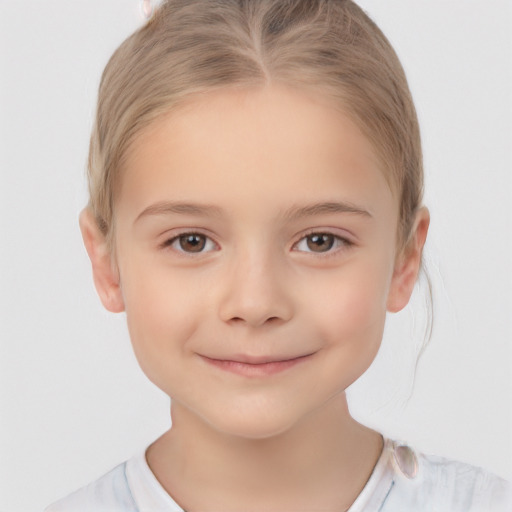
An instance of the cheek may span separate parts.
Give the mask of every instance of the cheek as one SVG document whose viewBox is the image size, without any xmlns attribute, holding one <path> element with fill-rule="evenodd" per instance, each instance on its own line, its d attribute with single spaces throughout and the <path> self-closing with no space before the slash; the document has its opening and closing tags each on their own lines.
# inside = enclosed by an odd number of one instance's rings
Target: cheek
<svg viewBox="0 0 512 512">
<path fill-rule="evenodd" d="M 186 352 L 187 343 L 199 325 L 201 305 L 197 303 L 195 294 L 183 293 L 184 285 L 177 276 L 167 272 L 161 272 L 156 265 L 141 264 L 126 262 L 125 267 L 121 269 L 121 285 L 126 309 L 127 323 L 134 352 L 143 371 L 155 384 L 160 385 L 158 376 L 176 372 L 175 367 L 170 372 L 170 367 Z M 122 276 L 129 276 L 125 280 Z"/>
<path fill-rule="evenodd" d="M 322 340 L 326 349 L 325 353 L 323 374 L 332 376 L 331 380 L 334 392 L 345 390 L 367 370 L 377 355 L 382 339 L 386 315 L 385 300 L 385 288 L 384 283 L 378 281 L 378 276 L 367 275 L 359 275 L 358 281 L 346 281 L 332 288 L 322 307 L 318 307 L 315 322 L 317 333 Z"/>
<path fill-rule="evenodd" d="M 362 354 L 367 350 L 371 353 L 376 353 L 381 340 L 386 316 L 386 302 L 389 285 L 389 278 L 380 268 L 369 266 L 348 268 L 336 276 L 333 276 L 324 283 L 321 300 L 317 300 L 315 305 L 316 317 L 315 322 L 323 337 L 329 344 L 343 346 L 349 349 L 359 350 Z"/>
<path fill-rule="evenodd" d="M 190 312 L 195 306 L 194 300 L 198 295 L 190 292 L 190 282 L 185 280 L 179 272 L 174 272 L 156 259 L 142 256 L 135 254 L 125 260 L 120 268 L 120 278 L 122 291 L 129 323 L 133 325 L 134 330 L 138 327 L 145 331 L 152 330 L 156 333 L 166 330 L 171 324 L 176 328 L 185 327 L 180 324 L 191 320 Z"/>
</svg>

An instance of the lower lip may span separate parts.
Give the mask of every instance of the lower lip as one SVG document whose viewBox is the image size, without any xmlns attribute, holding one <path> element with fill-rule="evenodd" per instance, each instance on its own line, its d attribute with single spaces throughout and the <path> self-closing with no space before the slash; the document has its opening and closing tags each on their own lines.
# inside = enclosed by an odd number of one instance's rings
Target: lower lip
<svg viewBox="0 0 512 512">
<path fill-rule="evenodd" d="M 312 354 L 299 357 L 293 359 L 255 364 L 226 360 L 222 360 L 212 359 L 202 355 L 203 359 L 210 364 L 225 371 L 249 377 L 261 377 L 274 375 L 282 372 L 300 364 L 312 356 Z"/>
</svg>

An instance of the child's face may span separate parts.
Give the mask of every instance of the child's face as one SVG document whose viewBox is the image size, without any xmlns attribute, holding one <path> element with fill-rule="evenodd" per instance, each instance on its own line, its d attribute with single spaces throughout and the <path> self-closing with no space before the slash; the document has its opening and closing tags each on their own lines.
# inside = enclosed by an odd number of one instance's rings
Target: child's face
<svg viewBox="0 0 512 512">
<path fill-rule="evenodd" d="M 250 437 L 263 437 L 283 432 L 345 390 L 371 364 L 380 344 L 387 309 L 399 309 L 408 301 L 409 288 L 404 293 L 401 272 L 395 270 L 398 203 L 383 174 L 371 146 L 353 123 L 329 105 L 317 103 L 300 93 L 274 87 L 256 91 L 212 93 L 152 125 L 141 134 L 131 148 L 122 172 L 122 182 L 116 201 L 116 258 L 120 287 L 109 290 L 125 308 L 132 342 L 141 367 L 152 381 L 181 405 L 220 431 Z"/>
</svg>

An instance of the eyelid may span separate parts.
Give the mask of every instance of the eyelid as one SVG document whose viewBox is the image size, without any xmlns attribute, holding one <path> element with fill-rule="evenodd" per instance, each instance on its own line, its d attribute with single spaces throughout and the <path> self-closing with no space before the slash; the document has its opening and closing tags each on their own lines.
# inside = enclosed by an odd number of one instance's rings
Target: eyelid
<svg viewBox="0 0 512 512">
<path fill-rule="evenodd" d="M 334 255 L 341 251 L 349 249 L 355 245 L 355 241 L 352 236 L 344 230 L 341 234 L 339 230 L 331 228 L 313 228 L 300 235 L 292 245 L 292 250 L 298 252 L 305 254 L 311 254 L 317 257 L 326 257 Z M 324 252 L 320 252 L 301 250 L 297 249 L 298 244 L 314 234 L 319 235 L 329 235 L 334 237 L 337 241 L 338 245 Z"/>
<path fill-rule="evenodd" d="M 182 256 L 191 257 L 196 257 L 200 255 L 204 255 L 219 250 L 220 246 L 213 238 L 210 234 L 205 233 L 204 230 L 197 228 L 184 228 L 182 229 L 172 230 L 172 234 L 166 233 L 164 241 L 159 244 L 159 249 L 171 250 Z M 182 250 L 178 248 L 172 247 L 174 243 L 178 241 L 180 237 L 186 236 L 187 235 L 198 235 L 206 238 L 207 242 L 205 243 L 211 242 L 215 248 L 212 249 L 199 251 L 195 253 Z"/>
</svg>

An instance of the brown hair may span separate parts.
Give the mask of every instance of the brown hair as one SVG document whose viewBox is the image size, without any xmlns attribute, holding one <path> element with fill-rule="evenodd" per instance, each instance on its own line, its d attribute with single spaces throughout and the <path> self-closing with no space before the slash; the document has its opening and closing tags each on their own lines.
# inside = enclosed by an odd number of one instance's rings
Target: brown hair
<svg viewBox="0 0 512 512">
<path fill-rule="evenodd" d="M 110 238 L 113 230 L 115 192 L 123 157 L 134 136 L 154 119 L 177 106 L 192 95 L 228 87 L 251 87 L 274 83 L 305 89 L 331 97 L 349 114 L 373 144 L 400 203 L 399 242 L 406 243 L 417 209 L 421 206 L 423 186 L 422 156 L 418 121 L 403 69 L 391 45 L 380 30 L 354 2 L 345 0 L 165 0 L 147 23 L 122 43 L 111 58 L 103 74 L 100 86 L 96 121 L 90 142 L 89 167 L 90 206 L 102 231 Z"/>
</svg>

